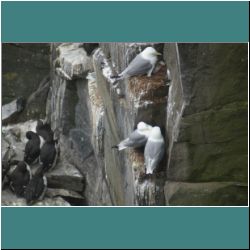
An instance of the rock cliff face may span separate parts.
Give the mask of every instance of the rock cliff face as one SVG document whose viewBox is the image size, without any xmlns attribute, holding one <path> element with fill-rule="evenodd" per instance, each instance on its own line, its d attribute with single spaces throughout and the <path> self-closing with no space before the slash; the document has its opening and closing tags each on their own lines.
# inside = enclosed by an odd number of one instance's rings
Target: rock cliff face
<svg viewBox="0 0 250 250">
<path fill-rule="evenodd" d="M 248 174 L 247 163 L 247 112 L 248 108 L 247 97 L 247 44 L 166 44 L 164 50 L 165 59 L 170 71 L 172 80 L 169 91 L 166 126 L 169 142 L 167 170 L 167 181 L 165 187 L 166 203 L 172 205 L 213 205 L 232 205 L 247 204 L 247 178 Z"/>
<path fill-rule="evenodd" d="M 50 55 L 50 44 L 35 44 L 14 43 L 10 44 L 2 44 L 2 81 L 3 85 L 2 92 L 2 105 L 9 103 L 15 99 L 22 97 L 26 103 L 24 111 L 9 122 L 15 123 L 20 122 L 24 122 L 31 119 L 41 118 L 45 118 L 45 106 L 40 104 L 46 103 L 49 86 L 49 81 L 50 65 L 49 61 Z"/>
<path fill-rule="evenodd" d="M 64 191 L 58 190 L 58 178 L 55 172 L 50 175 L 50 197 L 66 197 L 65 203 L 87 205 L 146 205 L 247 205 L 247 107 L 247 44 L 168 44 L 124 43 L 90 44 L 74 43 L 72 44 L 51 44 L 50 74 L 46 96 L 46 119 L 51 125 L 60 143 L 60 161 L 56 169 L 69 173 L 68 186 L 63 186 Z M 118 151 L 112 147 L 128 136 L 140 121 L 159 126 L 166 141 L 165 156 L 152 176 L 145 176 L 143 149 L 129 149 Z M 121 72 L 137 54 L 149 45 L 155 47 L 162 55 L 151 77 L 138 76 L 116 82 L 111 76 Z M 70 182 L 69 178 L 74 177 L 72 170 L 78 171 L 76 178 L 84 179 L 84 186 L 77 180 Z M 47 85 L 45 80 L 37 91 Z M 41 105 L 41 99 L 36 104 Z"/>
<path fill-rule="evenodd" d="M 105 178 L 104 170 L 100 164 L 98 164 L 94 149 L 99 150 L 92 145 L 91 138 L 92 132 L 91 107 L 91 101 L 89 93 L 92 89 L 88 87 L 88 82 L 86 78 L 88 72 L 93 68 L 91 59 L 84 50 L 81 44 L 61 44 L 60 46 L 52 45 L 52 65 L 53 65 L 51 78 L 52 80 L 52 87 L 49 94 L 49 99 L 47 105 L 47 119 L 52 124 L 52 129 L 57 130 L 60 137 L 61 153 L 66 156 L 67 160 L 78 168 L 85 178 L 86 184 L 85 195 L 87 199 L 87 204 L 92 205 L 112 205 L 110 198 L 109 191 Z"/>
</svg>

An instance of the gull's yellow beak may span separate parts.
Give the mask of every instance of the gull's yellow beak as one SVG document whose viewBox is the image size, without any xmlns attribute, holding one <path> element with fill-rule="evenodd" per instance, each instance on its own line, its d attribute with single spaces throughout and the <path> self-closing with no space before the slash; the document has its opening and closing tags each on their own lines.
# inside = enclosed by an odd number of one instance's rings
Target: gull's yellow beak
<svg viewBox="0 0 250 250">
<path fill-rule="evenodd" d="M 157 52 L 156 51 L 155 55 L 163 55 L 161 53 Z"/>
</svg>

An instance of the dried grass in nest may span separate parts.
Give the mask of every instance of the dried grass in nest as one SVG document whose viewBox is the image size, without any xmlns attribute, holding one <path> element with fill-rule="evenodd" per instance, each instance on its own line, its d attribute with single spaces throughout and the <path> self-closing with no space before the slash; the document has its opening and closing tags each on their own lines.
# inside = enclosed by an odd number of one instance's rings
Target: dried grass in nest
<svg viewBox="0 0 250 250">
<path fill-rule="evenodd" d="M 154 98 L 154 92 L 160 88 L 165 86 L 165 82 L 166 70 L 167 69 L 163 68 L 161 70 L 157 72 L 157 74 L 150 76 L 152 77 L 143 76 L 131 77 L 128 82 L 128 89 L 131 93 L 136 98 L 140 97 L 140 100 L 147 100 L 145 99 L 153 100 Z"/>
<path fill-rule="evenodd" d="M 131 149 L 129 153 L 129 159 L 131 163 L 132 163 L 135 168 L 135 170 L 139 170 L 139 169 L 144 167 L 144 156 L 142 152 L 137 151 L 133 149 Z"/>
</svg>

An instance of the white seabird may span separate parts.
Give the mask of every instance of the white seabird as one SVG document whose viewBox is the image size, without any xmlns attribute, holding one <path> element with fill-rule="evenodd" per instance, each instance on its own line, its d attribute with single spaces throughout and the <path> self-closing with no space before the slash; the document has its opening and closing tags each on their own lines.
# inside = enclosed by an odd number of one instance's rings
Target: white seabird
<svg viewBox="0 0 250 250">
<path fill-rule="evenodd" d="M 120 151 L 128 147 L 133 147 L 135 148 L 143 146 L 146 144 L 149 134 L 152 128 L 153 127 L 143 122 L 139 122 L 137 125 L 137 129 L 132 132 L 129 137 L 119 143 L 118 145 L 112 147 L 114 148 L 118 148 L 119 152 Z"/>
<path fill-rule="evenodd" d="M 164 155 L 165 145 L 163 136 L 162 136 L 160 128 L 156 126 L 151 129 L 145 148 L 144 153 L 145 162 L 146 170 L 146 174 L 152 174 L 154 170 L 162 159 Z"/>
<path fill-rule="evenodd" d="M 147 47 L 130 62 L 126 69 L 117 76 L 116 76 L 112 78 L 117 78 L 117 80 L 121 80 L 132 76 L 141 75 L 147 74 L 148 77 L 150 77 L 155 67 L 157 60 L 157 56 L 162 54 L 158 52 L 152 47 Z"/>
</svg>

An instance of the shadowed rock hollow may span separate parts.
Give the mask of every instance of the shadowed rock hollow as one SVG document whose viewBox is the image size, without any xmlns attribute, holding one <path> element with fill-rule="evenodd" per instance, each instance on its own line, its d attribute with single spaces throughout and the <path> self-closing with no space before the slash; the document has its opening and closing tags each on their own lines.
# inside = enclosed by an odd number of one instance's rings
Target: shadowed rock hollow
<svg viewBox="0 0 250 250">
<path fill-rule="evenodd" d="M 49 176 L 50 189 L 45 204 L 61 204 L 61 199 L 68 205 L 155 205 L 248 205 L 247 189 L 248 176 L 247 159 L 247 44 L 219 44 L 107 43 L 97 44 L 66 43 L 62 44 L 50 44 L 50 76 L 46 78 L 46 74 L 41 72 L 44 76 L 43 81 L 26 97 L 29 101 L 23 111 L 19 113 L 15 123 L 40 117 L 35 110 L 30 119 L 26 112 L 35 106 L 44 109 L 44 118 L 50 123 L 53 130 L 57 131 L 61 149 L 60 160 L 55 169 Z M 143 149 L 127 149 L 119 152 L 111 147 L 130 135 L 140 121 L 160 127 L 166 143 L 165 156 L 152 176 L 145 176 Z M 152 76 L 137 76 L 115 83 L 111 76 L 120 73 L 138 53 L 148 46 L 153 46 L 162 54 Z M 6 87 L 7 80 L 3 78 L 3 95 L 10 96 Z M 92 80 L 86 78 L 89 72 L 95 72 L 95 76 Z M 13 157 L 5 146 L 4 157 Z M 10 198 L 2 204 L 17 204 Z M 43 93 L 42 98 L 34 98 L 38 93 Z M 10 101 L 23 94 L 19 92 Z M 41 49 L 34 44 L 33 48 Z M 53 201 L 53 197 L 61 198 Z"/>
</svg>

